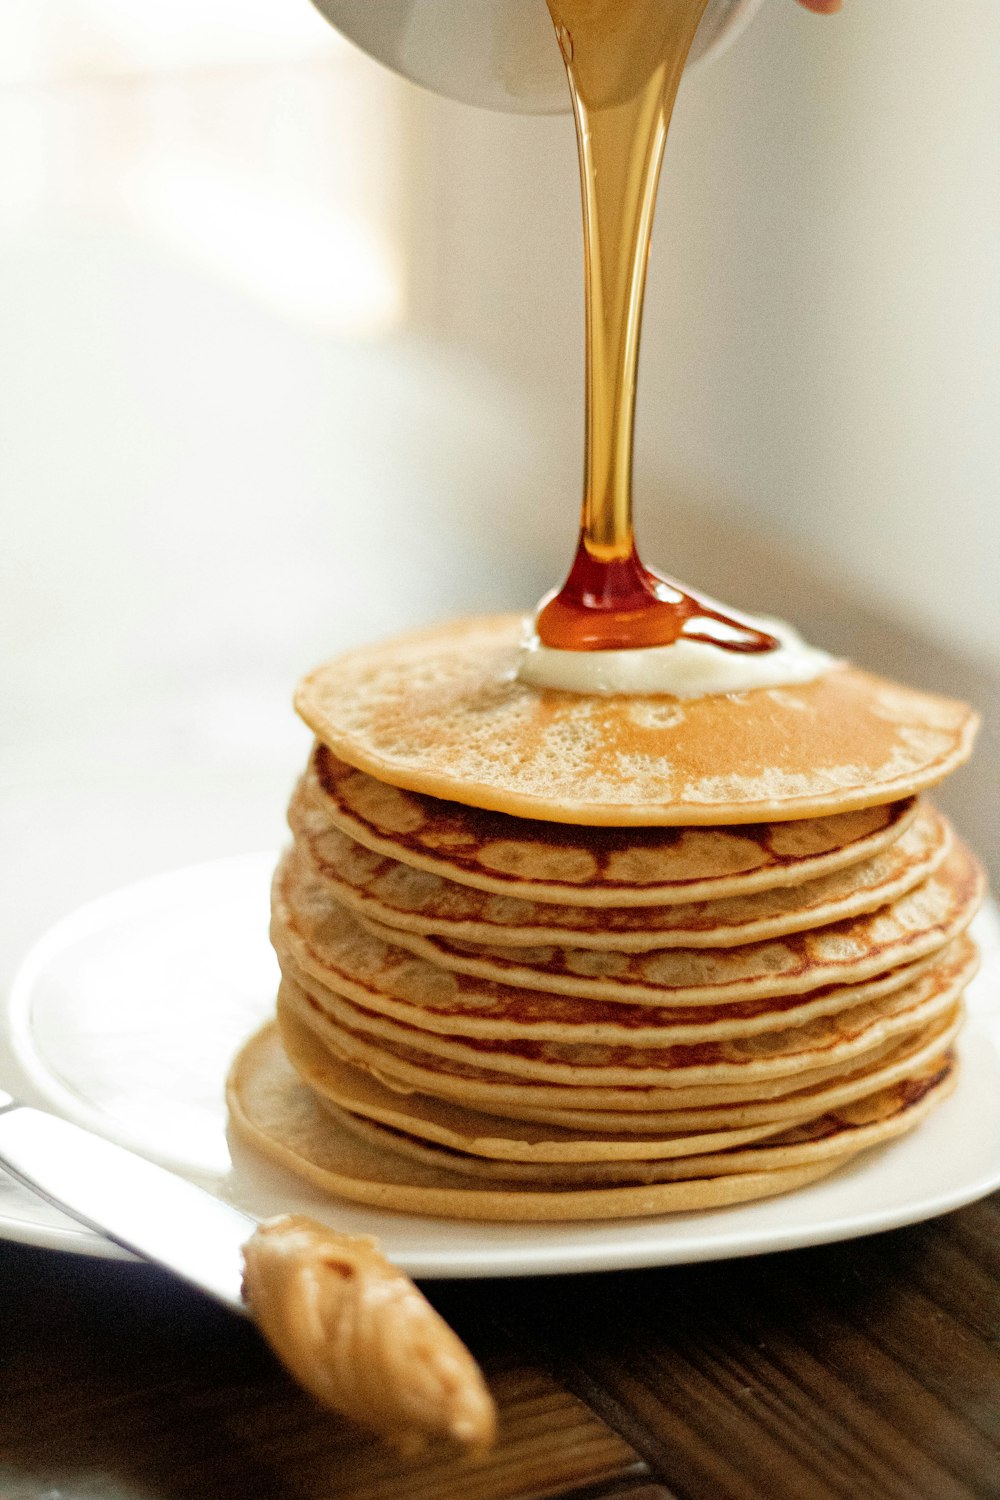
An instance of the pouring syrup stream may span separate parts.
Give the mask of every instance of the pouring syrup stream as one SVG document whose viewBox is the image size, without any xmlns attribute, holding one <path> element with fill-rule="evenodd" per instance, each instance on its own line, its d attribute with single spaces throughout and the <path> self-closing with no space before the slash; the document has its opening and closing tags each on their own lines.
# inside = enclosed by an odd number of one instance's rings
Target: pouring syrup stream
<svg viewBox="0 0 1000 1500">
<path fill-rule="evenodd" d="M 632 465 L 636 382 L 643 297 L 657 185 L 667 131 L 683 68 L 708 0 L 547 0 L 567 71 L 577 136 L 583 204 L 586 324 L 586 415 L 584 478 L 581 531 L 575 560 L 563 588 L 543 600 L 535 623 L 542 645 L 567 650 L 602 650 L 669 645 L 682 635 L 732 652 L 767 652 L 780 644 L 773 637 L 728 616 L 646 567 L 638 556 L 632 521 Z"/>
</svg>

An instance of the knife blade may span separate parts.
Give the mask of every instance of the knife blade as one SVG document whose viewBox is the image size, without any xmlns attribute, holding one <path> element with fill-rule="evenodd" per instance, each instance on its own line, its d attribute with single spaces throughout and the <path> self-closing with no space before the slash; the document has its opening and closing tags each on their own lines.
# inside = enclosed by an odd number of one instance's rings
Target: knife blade
<svg viewBox="0 0 1000 1500">
<path fill-rule="evenodd" d="M 22 1184 L 71 1217 L 145 1259 L 162 1266 L 235 1311 L 247 1314 L 241 1295 L 242 1246 L 258 1226 L 255 1219 L 177 1175 L 69 1121 L 22 1103 L 0 1090 L 0 1165 Z"/>
<path fill-rule="evenodd" d="M 253 1298 L 261 1332 L 293 1376 L 322 1403 L 398 1442 L 443 1434 L 467 1449 L 486 1450 L 496 1438 L 496 1409 L 473 1357 L 411 1282 L 381 1256 L 372 1240 L 339 1235 L 302 1216 L 291 1215 L 268 1221 L 271 1238 L 285 1236 L 284 1259 L 291 1252 L 292 1279 L 301 1293 L 303 1244 L 335 1290 L 332 1307 L 349 1333 L 345 1339 L 314 1314 L 315 1279 L 306 1278 L 307 1294 L 291 1312 L 278 1276 L 278 1296 L 259 1298 L 274 1274 L 262 1277 L 259 1257 Z M 243 1247 L 258 1227 L 257 1220 L 177 1175 L 71 1122 L 22 1103 L 0 1090 L 0 1164 L 19 1182 L 84 1225 L 180 1277 L 240 1314 L 251 1315 L 242 1298 Z M 381 1402 L 358 1401 L 356 1370 L 386 1338 L 397 1353 L 385 1368 Z M 373 1287 L 378 1316 L 360 1319 L 361 1341 L 351 1310 L 360 1283 Z M 363 1277 L 352 1276 L 343 1320 L 344 1265 L 365 1268 Z M 417 1367 L 419 1399 L 414 1400 L 412 1374 Z"/>
</svg>

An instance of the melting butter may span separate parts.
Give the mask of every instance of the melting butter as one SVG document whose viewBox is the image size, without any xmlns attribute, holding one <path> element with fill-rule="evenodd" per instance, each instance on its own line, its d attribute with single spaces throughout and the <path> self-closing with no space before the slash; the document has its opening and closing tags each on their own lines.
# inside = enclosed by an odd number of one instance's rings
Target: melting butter
<svg viewBox="0 0 1000 1500">
<path fill-rule="evenodd" d="M 719 633 L 719 645 L 682 636 L 670 645 L 620 650 L 564 650 L 543 645 L 532 620 L 526 621 L 524 640 L 517 670 L 518 679 L 533 686 L 594 695 L 668 695 L 685 699 L 806 683 L 841 664 L 828 653 L 807 643 L 791 625 L 779 620 L 752 617 L 727 610 L 734 619 L 777 638 L 778 648 L 758 653 L 733 651 Z M 687 622 L 694 631 L 720 633 L 720 626 L 710 620 L 696 617 Z"/>
</svg>

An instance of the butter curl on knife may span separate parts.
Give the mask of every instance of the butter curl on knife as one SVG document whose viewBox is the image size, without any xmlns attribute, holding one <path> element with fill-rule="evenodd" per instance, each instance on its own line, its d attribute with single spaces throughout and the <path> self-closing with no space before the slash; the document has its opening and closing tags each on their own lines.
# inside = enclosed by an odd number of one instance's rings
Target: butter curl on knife
<svg viewBox="0 0 1000 1500">
<path fill-rule="evenodd" d="M 263 1222 L 244 1247 L 243 1296 L 270 1345 L 296 1380 L 325 1405 L 382 1435 L 401 1452 L 414 1453 L 433 1437 L 446 1437 L 472 1452 L 489 1449 L 496 1435 L 496 1409 L 478 1366 L 460 1339 L 426 1300 L 410 1279 L 382 1256 L 372 1238 L 347 1236 L 303 1215 L 284 1215 Z"/>
</svg>

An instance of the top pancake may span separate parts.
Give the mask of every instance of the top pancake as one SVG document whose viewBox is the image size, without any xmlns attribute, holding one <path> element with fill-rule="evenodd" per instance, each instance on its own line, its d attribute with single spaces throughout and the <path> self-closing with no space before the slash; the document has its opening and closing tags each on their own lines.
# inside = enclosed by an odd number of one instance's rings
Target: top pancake
<svg viewBox="0 0 1000 1500">
<path fill-rule="evenodd" d="M 383 782 L 477 807 L 554 822 L 608 826 L 736 824 L 811 818 L 894 802 L 938 782 L 969 756 L 978 718 L 965 704 L 906 688 L 849 667 L 837 667 L 807 684 L 682 700 L 667 695 L 601 697 L 538 689 L 516 680 L 520 618 L 503 615 L 460 621 L 346 654 L 320 667 L 299 684 L 295 707 L 320 740 L 345 761 Z"/>
</svg>

